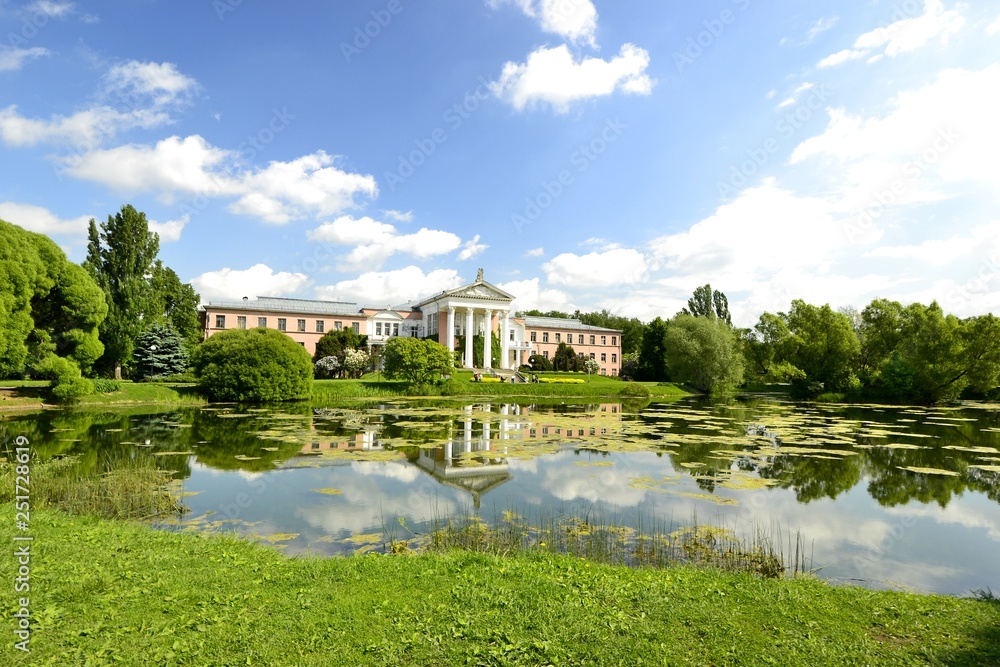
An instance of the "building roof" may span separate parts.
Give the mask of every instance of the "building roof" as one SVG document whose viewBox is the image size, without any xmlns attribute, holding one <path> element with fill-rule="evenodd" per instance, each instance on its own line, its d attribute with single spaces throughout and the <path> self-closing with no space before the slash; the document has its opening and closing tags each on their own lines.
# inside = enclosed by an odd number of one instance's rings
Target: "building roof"
<svg viewBox="0 0 1000 667">
<path fill-rule="evenodd" d="M 495 301 L 505 303 L 511 303 L 515 297 L 485 280 L 483 276 L 483 270 L 479 269 L 476 281 L 453 289 L 444 291 L 423 300 L 412 306 L 416 308 L 421 308 L 426 305 L 448 297 L 469 298 L 486 301 Z"/>
<path fill-rule="evenodd" d="M 526 327 L 536 328 L 567 329 L 599 333 L 613 333 L 618 334 L 623 333 L 619 330 L 599 327 L 584 324 L 579 319 L 571 319 L 551 317 L 524 316 Z"/>
<path fill-rule="evenodd" d="M 257 297 L 256 300 L 210 302 L 203 307 L 207 310 L 214 309 L 287 312 L 291 313 L 313 315 L 346 316 L 362 316 L 360 306 L 355 303 L 325 301 L 268 297 Z"/>
</svg>

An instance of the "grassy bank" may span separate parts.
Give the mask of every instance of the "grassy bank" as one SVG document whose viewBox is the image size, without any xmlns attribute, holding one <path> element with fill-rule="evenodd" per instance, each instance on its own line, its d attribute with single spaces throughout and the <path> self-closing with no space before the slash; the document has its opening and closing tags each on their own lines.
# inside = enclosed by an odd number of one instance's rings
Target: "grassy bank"
<svg viewBox="0 0 1000 667">
<path fill-rule="evenodd" d="M 628 665 L 651 664 L 692 665 L 997 664 L 1000 659 L 1000 605 L 994 602 L 834 587 L 813 579 L 777 580 L 684 567 L 662 570 L 616 568 L 547 553 L 528 553 L 506 558 L 459 551 L 432 555 L 289 559 L 268 548 L 232 538 L 158 532 L 142 526 L 44 511 L 33 515 L 30 608 L 33 619 L 30 655 L 14 650 L 11 633 L 0 649 L 0 664 L 248 665 Z M 9 505 L 0 510 L 0 538 L 10 545 L 14 514 Z M 16 560 L 9 555 L 0 560 L 1 576 L 12 582 Z M 8 625 L 15 610 L 12 593 L 7 595 Z"/>
</svg>

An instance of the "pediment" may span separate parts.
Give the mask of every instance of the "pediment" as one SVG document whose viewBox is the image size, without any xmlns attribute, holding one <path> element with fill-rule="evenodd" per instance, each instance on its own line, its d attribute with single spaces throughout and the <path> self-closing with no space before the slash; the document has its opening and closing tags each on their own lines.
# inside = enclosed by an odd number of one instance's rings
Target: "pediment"
<svg viewBox="0 0 1000 667">
<path fill-rule="evenodd" d="M 454 297 L 463 298 L 484 299 L 500 301 L 512 301 L 512 296 L 488 283 L 475 283 L 449 292 L 447 296 Z"/>
</svg>

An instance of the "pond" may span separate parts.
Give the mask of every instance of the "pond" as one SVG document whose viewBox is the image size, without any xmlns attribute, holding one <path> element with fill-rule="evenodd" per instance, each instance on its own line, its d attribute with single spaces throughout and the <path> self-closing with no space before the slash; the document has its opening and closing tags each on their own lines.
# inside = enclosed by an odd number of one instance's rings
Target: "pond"
<svg viewBox="0 0 1000 667">
<path fill-rule="evenodd" d="M 41 458 L 75 453 L 80 472 L 101 472 L 126 457 L 152 457 L 158 467 L 173 471 L 190 512 L 161 526 L 171 530 L 232 531 L 273 544 L 287 553 L 343 554 L 382 548 L 390 535 L 397 539 L 428 532 L 436 522 L 478 516 L 490 524 L 502 520 L 505 510 L 529 517 L 587 517 L 608 524 L 673 528 L 697 523 L 726 527 L 741 535 L 766 534 L 792 550 L 797 535 L 821 577 L 840 582 L 962 595 L 978 589 L 1000 588 L 1000 406 L 972 403 L 946 408 L 796 404 L 765 396 L 716 405 L 693 399 L 637 407 L 564 401 L 497 403 L 399 400 L 320 407 L 301 405 L 248 409 L 224 406 L 151 412 L 150 408 L 112 413 L 57 411 L 2 418 L 3 438 L 26 435 Z"/>
</svg>

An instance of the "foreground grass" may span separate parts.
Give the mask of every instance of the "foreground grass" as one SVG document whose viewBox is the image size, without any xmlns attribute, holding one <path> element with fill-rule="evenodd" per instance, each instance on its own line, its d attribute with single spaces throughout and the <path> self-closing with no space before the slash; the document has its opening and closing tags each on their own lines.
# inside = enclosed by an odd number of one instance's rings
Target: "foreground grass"
<svg viewBox="0 0 1000 667">
<path fill-rule="evenodd" d="M 269 548 L 233 538 L 159 532 L 143 526 L 43 511 L 32 515 L 31 608 L 34 623 L 29 655 L 13 649 L 12 633 L 0 648 L 0 665 L 546 665 L 687 665 L 903 665 L 918 664 L 987 665 L 1000 663 L 1000 605 L 992 602 L 834 587 L 813 579 L 777 580 L 684 567 L 662 570 L 616 568 L 544 552 L 507 557 L 461 552 L 432 555 L 289 559 Z M 0 509 L 0 539 L 11 545 L 12 508 Z M 10 555 L 0 559 L 0 576 L 12 582 L 16 561 Z M 15 609 L 12 592 L 5 597 L 8 627 Z"/>
</svg>

